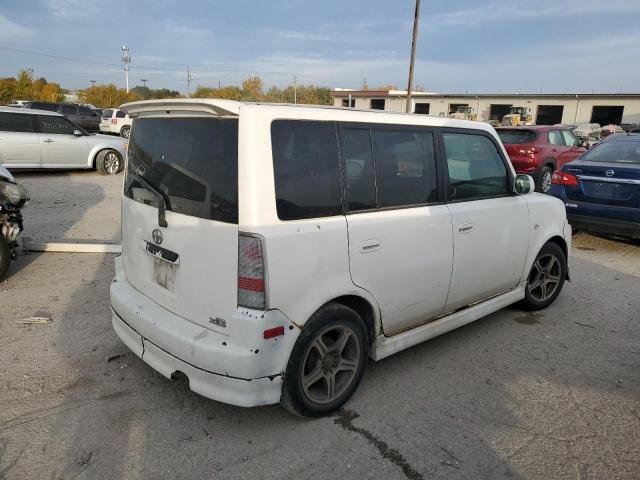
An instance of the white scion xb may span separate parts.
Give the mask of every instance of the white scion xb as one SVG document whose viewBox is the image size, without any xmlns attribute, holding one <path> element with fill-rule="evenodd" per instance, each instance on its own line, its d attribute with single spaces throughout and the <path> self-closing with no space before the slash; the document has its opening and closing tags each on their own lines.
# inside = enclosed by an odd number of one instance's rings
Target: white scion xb
<svg viewBox="0 0 640 480">
<path fill-rule="evenodd" d="M 116 275 L 111 287 L 113 327 L 124 343 L 148 364 L 170 379 L 179 371 L 188 377 L 191 390 L 210 398 L 237 405 L 250 406 L 278 403 L 298 415 L 315 416 L 335 410 L 349 398 L 361 380 L 368 358 L 377 360 L 480 318 L 515 302 L 530 310 L 545 308 L 556 299 L 568 274 L 567 259 L 572 235 L 561 200 L 535 193 L 532 177 L 516 174 L 494 129 L 485 123 L 415 115 L 304 106 L 253 104 L 222 100 L 184 99 L 135 102 L 121 107 L 134 117 L 122 203 L 122 255 L 116 258 Z"/>
</svg>

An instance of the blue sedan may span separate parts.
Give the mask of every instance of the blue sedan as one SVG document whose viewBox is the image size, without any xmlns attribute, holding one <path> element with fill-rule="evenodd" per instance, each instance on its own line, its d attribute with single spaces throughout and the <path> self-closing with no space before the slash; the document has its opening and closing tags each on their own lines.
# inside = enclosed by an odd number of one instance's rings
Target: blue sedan
<svg viewBox="0 0 640 480">
<path fill-rule="evenodd" d="M 552 186 L 549 193 L 559 198 L 565 203 L 568 221 L 574 229 L 582 229 L 600 233 L 636 238 L 640 238 L 640 135 L 632 134 L 614 135 L 599 143 L 572 162 L 565 164 L 562 169 L 553 173 Z"/>
</svg>

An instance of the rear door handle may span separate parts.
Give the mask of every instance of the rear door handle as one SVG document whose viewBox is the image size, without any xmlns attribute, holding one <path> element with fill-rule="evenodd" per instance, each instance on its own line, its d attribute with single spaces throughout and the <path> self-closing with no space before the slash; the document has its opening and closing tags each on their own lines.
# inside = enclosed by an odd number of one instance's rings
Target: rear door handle
<svg viewBox="0 0 640 480">
<path fill-rule="evenodd" d="M 49 139 L 47 139 L 42 142 L 44 143 L 53 143 L 56 141 Z"/>
<path fill-rule="evenodd" d="M 362 253 L 367 253 L 372 252 L 378 250 L 381 246 L 381 244 L 380 240 L 374 239 L 369 239 L 371 240 L 366 240 L 361 242 L 359 246 L 359 251 Z"/>
<path fill-rule="evenodd" d="M 460 233 L 467 233 L 471 231 L 474 227 L 474 225 L 469 223 L 464 223 L 459 226 L 458 231 Z"/>
</svg>

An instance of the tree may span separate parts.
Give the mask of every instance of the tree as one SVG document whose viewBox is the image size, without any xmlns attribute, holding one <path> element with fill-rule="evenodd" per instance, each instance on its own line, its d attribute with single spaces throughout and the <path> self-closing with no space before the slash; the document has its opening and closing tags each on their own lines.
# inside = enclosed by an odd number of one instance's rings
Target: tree
<svg viewBox="0 0 640 480">
<path fill-rule="evenodd" d="M 8 104 L 12 102 L 15 97 L 16 83 L 16 79 L 12 77 L 8 78 L 0 79 L 0 104 Z"/>
<path fill-rule="evenodd" d="M 130 90 L 143 99 L 148 99 L 152 98 L 152 93 L 150 89 L 148 87 L 144 86 L 137 86 L 133 88 Z"/>
<path fill-rule="evenodd" d="M 19 73 L 15 88 L 15 99 L 24 100 L 29 100 L 33 99 L 33 69 L 21 69 Z"/>
<path fill-rule="evenodd" d="M 264 97 L 263 92 L 264 83 L 260 77 L 256 76 L 251 76 L 242 82 L 242 90 L 246 100 L 255 101 L 259 101 Z"/>
<path fill-rule="evenodd" d="M 64 95 L 61 88 L 59 84 L 55 83 L 46 83 L 42 89 L 38 97 L 40 100 L 52 102 L 59 102 L 64 101 Z"/>
<path fill-rule="evenodd" d="M 117 107 L 124 103 L 139 100 L 142 98 L 131 90 L 128 94 L 125 89 L 120 89 L 112 84 L 104 85 L 93 86 L 81 91 L 79 95 L 82 102 L 89 103 L 101 108 Z"/>
</svg>

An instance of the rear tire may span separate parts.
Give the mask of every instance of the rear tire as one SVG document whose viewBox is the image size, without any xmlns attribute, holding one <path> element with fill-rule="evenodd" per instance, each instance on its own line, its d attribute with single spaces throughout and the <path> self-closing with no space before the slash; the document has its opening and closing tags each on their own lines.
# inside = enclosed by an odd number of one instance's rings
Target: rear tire
<svg viewBox="0 0 640 480">
<path fill-rule="evenodd" d="M 8 271 L 12 256 L 11 251 L 7 242 L 4 236 L 0 234 L 0 281 L 3 281 Z"/>
<path fill-rule="evenodd" d="M 519 306 L 526 310 L 533 311 L 543 309 L 553 303 L 560 293 L 566 278 L 567 272 L 567 262 L 565 254 L 561 247 L 554 243 L 548 242 L 542 248 L 535 259 L 528 277 L 525 289 L 525 298 L 520 302 Z"/>
<path fill-rule="evenodd" d="M 363 320 L 354 310 L 338 303 L 330 303 L 317 311 L 305 325 L 294 347 L 288 362 L 284 377 L 280 403 L 288 411 L 298 416 L 309 417 L 322 416 L 338 409 L 348 400 L 357 387 L 364 373 L 369 353 L 369 344 L 367 332 Z"/>
<path fill-rule="evenodd" d="M 551 187 L 551 180 L 553 173 L 552 167 L 545 165 L 540 172 L 538 177 L 538 181 L 536 187 L 536 191 L 543 193 L 548 193 Z"/>
<path fill-rule="evenodd" d="M 99 172 L 106 175 L 111 175 L 116 174 L 122 171 L 124 164 L 118 152 L 114 150 L 110 149 L 106 149 L 99 152 L 96 158 L 96 167 Z"/>
<path fill-rule="evenodd" d="M 123 126 L 120 131 L 120 136 L 124 138 L 128 139 L 130 135 L 130 130 L 132 129 L 128 126 Z"/>
</svg>

